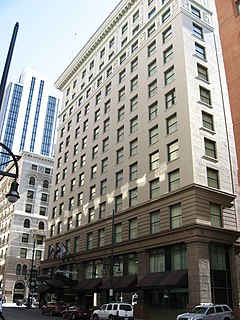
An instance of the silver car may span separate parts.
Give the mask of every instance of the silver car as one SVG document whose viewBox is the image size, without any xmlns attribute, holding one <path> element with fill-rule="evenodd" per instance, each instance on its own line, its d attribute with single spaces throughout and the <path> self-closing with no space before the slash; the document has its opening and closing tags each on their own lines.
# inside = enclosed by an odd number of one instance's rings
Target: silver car
<svg viewBox="0 0 240 320">
<path fill-rule="evenodd" d="M 232 311 L 229 306 L 228 306 L 224 304 L 214 304 L 211 303 L 207 304 L 201 304 L 197 306 L 190 312 L 178 315 L 176 320 L 231 320 L 233 319 L 233 315 Z"/>
</svg>

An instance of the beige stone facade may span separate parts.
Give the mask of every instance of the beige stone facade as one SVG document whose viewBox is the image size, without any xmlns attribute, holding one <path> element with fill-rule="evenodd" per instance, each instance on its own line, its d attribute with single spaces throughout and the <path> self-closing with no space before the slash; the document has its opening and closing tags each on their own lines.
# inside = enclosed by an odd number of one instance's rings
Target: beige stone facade
<svg viewBox="0 0 240 320">
<path fill-rule="evenodd" d="M 28 277 L 32 264 L 34 268 L 38 269 L 40 261 L 44 258 L 44 240 L 46 236 L 49 199 L 52 175 L 53 158 L 42 156 L 26 152 L 22 152 L 21 158 L 18 162 L 19 170 L 19 179 L 18 177 L 20 199 L 14 204 L 10 204 L 5 197 L 9 190 L 12 179 L 5 176 L 1 178 L 0 183 L 1 196 L 0 201 L 1 212 L 0 219 L 1 231 L 0 254 L 0 263 L 1 269 L 0 273 L 1 285 L 1 295 L 6 297 L 7 303 L 28 297 Z M 10 166 L 4 170 L 16 170 Z M 33 252 L 34 238 L 35 240 L 34 256 Z M 36 289 L 33 295 L 37 297 Z"/>
<path fill-rule="evenodd" d="M 41 294 L 49 299 L 54 296 L 70 301 L 74 300 L 92 307 L 109 300 L 109 288 L 114 287 L 114 299 L 131 300 L 133 294 L 137 291 L 138 301 L 135 314 L 140 318 L 152 318 L 152 311 L 158 309 L 173 313 L 201 302 L 213 302 L 224 301 L 235 309 L 239 306 L 236 284 L 235 248 L 239 236 L 236 200 L 237 182 L 237 170 L 235 149 L 230 111 L 218 32 L 215 28 L 216 11 L 213 5 L 206 1 L 131 1 L 123 0 L 118 5 L 55 83 L 63 91 L 64 96 L 59 128 L 50 204 L 49 231 L 46 241 L 46 253 L 42 267 L 42 282 L 48 285 L 41 288 Z M 79 281 L 74 289 L 68 282 L 69 278 Z M 58 283 L 62 275 L 62 286 Z"/>
</svg>

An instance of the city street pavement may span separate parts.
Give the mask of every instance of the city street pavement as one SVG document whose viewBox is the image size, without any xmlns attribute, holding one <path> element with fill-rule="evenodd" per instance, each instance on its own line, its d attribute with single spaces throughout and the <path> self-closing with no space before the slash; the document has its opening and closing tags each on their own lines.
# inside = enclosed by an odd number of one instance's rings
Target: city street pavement
<svg viewBox="0 0 240 320">
<path fill-rule="evenodd" d="M 62 319 L 61 317 L 51 316 L 53 317 L 46 316 L 41 314 L 40 310 L 37 308 L 28 309 L 27 310 L 25 306 L 18 306 L 17 307 L 15 303 L 4 303 L 3 306 L 3 314 L 6 320 L 49 320 Z"/>
</svg>

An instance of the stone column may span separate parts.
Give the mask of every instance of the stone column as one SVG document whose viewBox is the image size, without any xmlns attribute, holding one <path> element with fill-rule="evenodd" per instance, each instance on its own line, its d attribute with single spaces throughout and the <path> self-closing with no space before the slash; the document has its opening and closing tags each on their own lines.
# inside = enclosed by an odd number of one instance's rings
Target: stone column
<svg viewBox="0 0 240 320">
<path fill-rule="evenodd" d="M 208 303 L 212 302 L 211 289 L 210 265 L 209 254 L 209 243 L 203 242 L 197 241 L 199 242 L 192 242 L 187 244 L 188 264 L 188 277 L 189 299 L 189 309 L 200 303 Z"/>
</svg>

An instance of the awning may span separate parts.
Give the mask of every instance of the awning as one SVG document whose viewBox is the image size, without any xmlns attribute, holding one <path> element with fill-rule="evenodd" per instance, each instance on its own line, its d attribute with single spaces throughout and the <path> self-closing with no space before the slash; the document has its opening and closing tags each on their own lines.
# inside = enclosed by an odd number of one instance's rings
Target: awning
<svg viewBox="0 0 240 320">
<path fill-rule="evenodd" d="M 160 288 L 168 287 L 172 286 L 177 287 L 187 288 L 188 284 L 187 270 L 182 270 L 167 271 L 163 272 L 151 273 L 148 274 L 141 280 L 139 282 L 136 286 L 138 288 L 149 289 L 157 287 L 162 287 Z"/>
<path fill-rule="evenodd" d="M 125 276 L 113 277 L 113 288 L 117 290 L 126 290 L 135 287 L 135 286 L 137 282 L 137 277 L 132 275 L 127 275 L 129 276 Z M 104 282 L 100 289 L 109 289 L 110 287 L 110 277 L 108 280 Z"/>
<path fill-rule="evenodd" d="M 47 285 L 42 283 L 38 288 L 37 291 L 39 293 L 45 293 L 51 288 Z"/>
<path fill-rule="evenodd" d="M 150 273 L 145 276 L 136 286 L 139 288 L 150 288 L 154 287 L 159 286 L 159 284 L 164 277 L 165 277 L 167 272 L 157 272 L 153 273 Z"/>
<path fill-rule="evenodd" d="M 102 282 L 102 279 L 100 278 L 96 278 L 92 279 L 84 279 L 79 282 L 75 287 L 76 290 L 83 291 L 92 291 L 97 290 L 100 286 Z"/>
<path fill-rule="evenodd" d="M 46 277 L 38 277 L 37 280 L 43 283 L 43 284 L 53 288 L 66 288 L 73 287 L 77 285 L 77 281 L 75 280 L 73 280 L 61 274 L 55 274 L 53 278 Z"/>
<path fill-rule="evenodd" d="M 171 271 L 164 277 L 162 281 L 160 281 L 160 286 L 163 287 L 173 286 L 182 287 L 187 287 L 188 285 L 188 283 L 187 270 L 174 270 L 176 271 Z"/>
<path fill-rule="evenodd" d="M 55 288 L 63 288 L 65 285 L 62 281 L 54 279 L 46 279 L 45 282 L 48 286 Z"/>
</svg>

